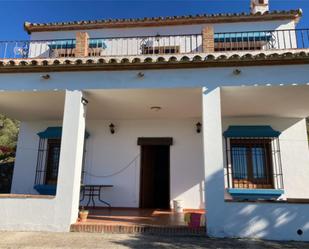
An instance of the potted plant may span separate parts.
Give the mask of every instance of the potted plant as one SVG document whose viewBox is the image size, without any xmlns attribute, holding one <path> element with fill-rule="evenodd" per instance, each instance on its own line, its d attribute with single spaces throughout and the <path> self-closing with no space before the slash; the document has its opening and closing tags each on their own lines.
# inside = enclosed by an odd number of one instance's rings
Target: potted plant
<svg viewBox="0 0 309 249">
<path fill-rule="evenodd" d="M 87 221 L 87 216 L 88 218 L 89 211 L 84 209 L 84 208 L 83 206 L 79 212 L 79 216 L 82 223 L 83 222 Z"/>
</svg>

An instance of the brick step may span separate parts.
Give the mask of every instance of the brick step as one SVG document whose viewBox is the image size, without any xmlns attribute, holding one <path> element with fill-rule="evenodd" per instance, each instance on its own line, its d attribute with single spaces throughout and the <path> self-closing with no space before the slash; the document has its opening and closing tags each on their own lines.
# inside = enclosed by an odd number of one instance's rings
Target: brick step
<svg viewBox="0 0 309 249">
<path fill-rule="evenodd" d="M 124 225 L 113 225 L 91 224 L 82 224 L 78 223 L 80 224 L 75 224 L 71 225 L 71 232 L 78 232 L 101 233 L 105 233 L 128 234 L 153 234 L 176 235 L 185 235 L 206 236 L 206 227 L 195 228 L 191 228 L 184 226 L 160 226 L 142 225 L 144 226 L 138 225 L 132 225 L 128 226 Z"/>
</svg>

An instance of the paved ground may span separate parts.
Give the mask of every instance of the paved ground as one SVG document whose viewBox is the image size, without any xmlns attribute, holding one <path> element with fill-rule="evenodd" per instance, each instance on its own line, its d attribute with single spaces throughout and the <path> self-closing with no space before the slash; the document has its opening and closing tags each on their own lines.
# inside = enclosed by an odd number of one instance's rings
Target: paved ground
<svg viewBox="0 0 309 249">
<path fill-rule="evenodd" d="M 181 248 L 191 249 L 210 248 L 212 249 L 217 248 L 223 249 L 232 248 L 243 249 L 247 248 L 258 249 L 262 248 L 273 249 L 285 249 L 290 248 L 309 249 L 309 243 L 283 242 L 284 243 L 274 242 L 269 242 L 253 240 L 247 240 L 213 239 L 197 237 L 171 237 L 144 235 L 107 234 L 83 233 L 47 233 L 5 232 L 0 232 L 0 248 L 84 248 L 89 248 L 93 249 L 98 248 L 102 248 L 107 249 L 111 248 L 115 249 L 134 248 L 132 249 L 143 248 L 149 249 L 156 248 L 170 249 Z"/>
</svg>

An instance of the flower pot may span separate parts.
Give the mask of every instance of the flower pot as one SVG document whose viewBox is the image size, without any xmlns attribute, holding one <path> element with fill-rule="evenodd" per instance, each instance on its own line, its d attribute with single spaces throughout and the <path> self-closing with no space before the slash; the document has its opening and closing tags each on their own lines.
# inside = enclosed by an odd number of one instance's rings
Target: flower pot
<svg viewBox="0 0 309 249">
<path fill-rule="evenodd" d="M 83 222 L 87 221 L 87 216 L 88 218 L 89 211 L 84 210 L 79 212 L 80 221 Z"/>
</svg>

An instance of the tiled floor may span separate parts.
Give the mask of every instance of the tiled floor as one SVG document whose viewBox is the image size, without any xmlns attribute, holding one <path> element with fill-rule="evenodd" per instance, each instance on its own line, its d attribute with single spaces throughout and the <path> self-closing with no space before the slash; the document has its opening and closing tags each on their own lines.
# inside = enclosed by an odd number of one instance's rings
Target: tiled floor
<svg viewBox="0 0 309 249">
<path fill-rule="evenodd" d="M 183 232 L 188 230 L 188 227 L 184 220 L 184 213 L 178 213 L 168 210 L 139 209 L 130 208 L 103 208 L 99 209 L 91 209 L 89 213 L 88 220 L 85 222 L 78 221 L 77 223 L 72 225 L 72 231 L 87 232 L 111 232 L 115 233 L 119 232 L 140 233 L 148 231 L 158 231 L 162 232 L 167 231 L 181 231 Z M 185 210 L 184 212 L 204 213 L 204 210 Z M 200 230 L 205 232 L 205 227 Z M 196 228 L 191 231 L 196 232 Z"/>
</svg>

